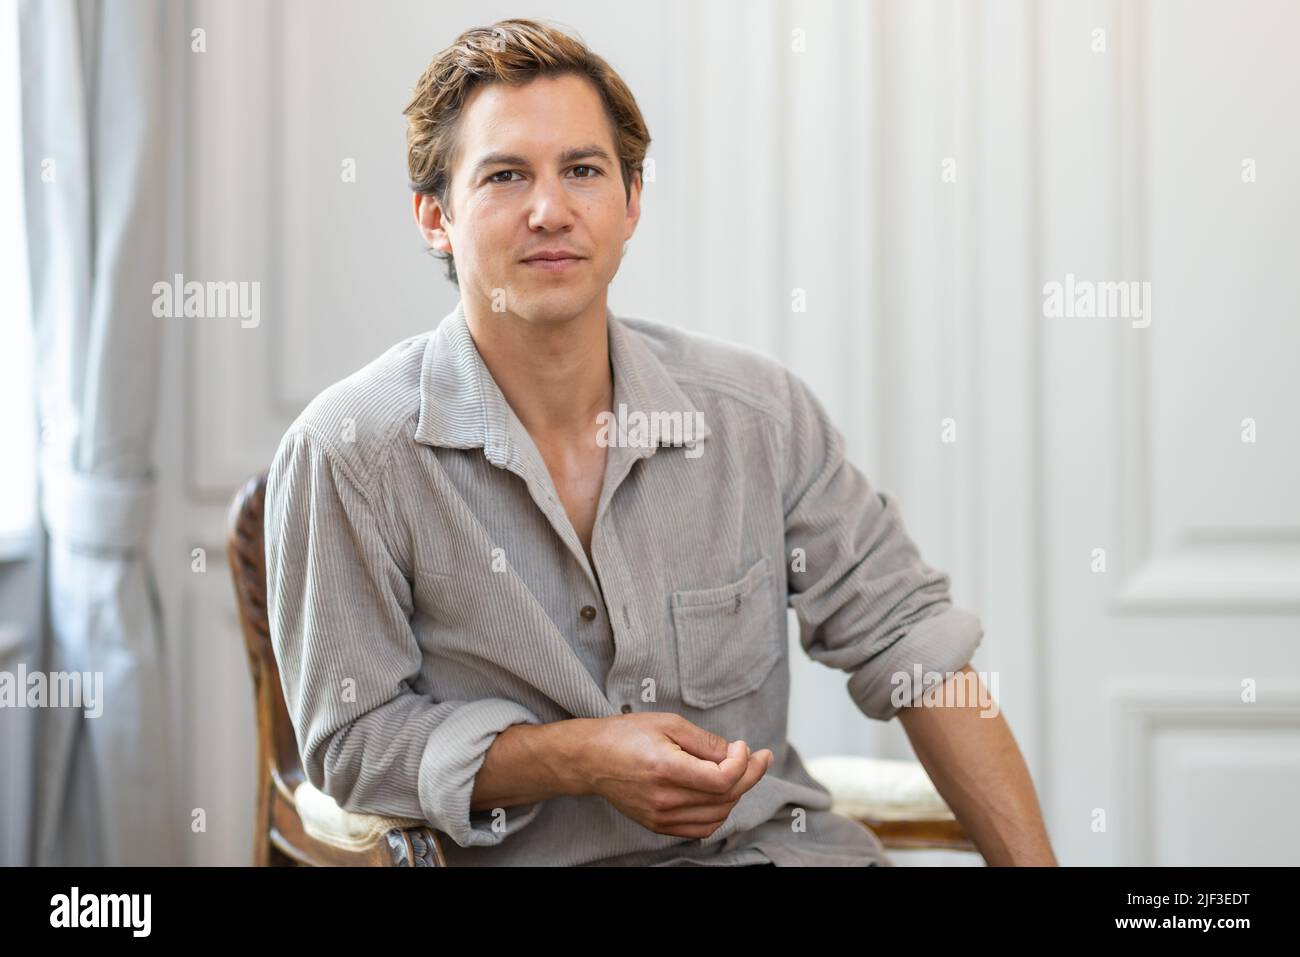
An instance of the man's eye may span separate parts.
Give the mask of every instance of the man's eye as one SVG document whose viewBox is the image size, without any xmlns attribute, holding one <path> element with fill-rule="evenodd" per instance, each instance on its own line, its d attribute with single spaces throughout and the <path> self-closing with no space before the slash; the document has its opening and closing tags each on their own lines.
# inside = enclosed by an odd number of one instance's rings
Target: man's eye
<svg viewBox="0 0 1300 957">
<path fill-rule="evenodd" d="M 517 171 L 511 170 L 504 170 L 491 174 L 487 177 L 487 181 L 493 183 L 504 183 L 511 181 L 508 179 L 498 179 L 497 177 L 514 175 Z M 577 177 L 579 178 L 594 178 L 602 174 L 601 170 L 592 166 L 581 165 L 570 168 L 574 170 L 587 170 L 590 174 Z"/>
</svg>

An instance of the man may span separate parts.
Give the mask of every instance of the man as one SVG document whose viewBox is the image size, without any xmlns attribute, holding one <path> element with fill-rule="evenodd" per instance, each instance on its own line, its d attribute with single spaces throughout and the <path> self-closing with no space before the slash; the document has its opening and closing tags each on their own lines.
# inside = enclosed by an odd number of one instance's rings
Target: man
<svg viewBox="0 0 1300 957">
<path fill-rule="evenodd" d="M 844 457 L 842 438 L 806 385 L 774 361 L 737 346 L 610 311 L 606 294 L 640 215 L 641 165 L 650 138 L 629 89 L 577 39 L 530 21 L 512 20 L 465 33 L 428 66 L 406 111 L 414 218 L 460 288 L 460 301 L 435 329 L 406 340 L 314 399 L 285 435 L 269 473 L 266 506 L 268 610 L 284 688 L 308 779 L 347 808 L 426 819 L 450 838 L 443 850 L 451 864 L 891 864 L 872 832 L 830 810 L 831 800 L 785 739 L 789 688 L 785 610 L 795 608 L 808 655 L 850 673 L 849 692 L 863 713 L 883 721 L 899 713 L 919 757 L 989 863 L 1054 863 L 1026 768 L 1005 723 L 974 708 L 912 706 L 922 688 L 898 697 L 899 676 L 964 669 L 983 632 L 977 619 L 949 603 L 947 576 L 920 561 L 891 497 L 876 492 Z"/>
</svg>

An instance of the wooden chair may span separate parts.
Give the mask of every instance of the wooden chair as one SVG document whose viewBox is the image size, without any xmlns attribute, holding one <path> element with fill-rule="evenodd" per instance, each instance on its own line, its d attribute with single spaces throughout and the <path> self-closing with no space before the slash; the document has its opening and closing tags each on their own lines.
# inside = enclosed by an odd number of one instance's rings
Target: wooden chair
<svg viewBox="0 0 1300 957">
<path fill-rule="evenodd" d="M 306 779 L 285 701 L 271 639 L 267 610 L 263 518 L 266 472 L 251 478 L 234 497 L 227 519 L 227 552 L 254 686 L 258 733 L 256 814 L 253 857 L 255 866 L 447 866 L 435 831 L 422 821 L 346 812 Z"/>
<path fill-rule="evenodd" d="M 234 497 L 227 517 L 227 551 L 255 693 L 258 736 L 256 816 L 253 861 L 256 866 L 447 866 L 440 841 L 446 838 L 424 821 L 346 811 L 306 779 L 285 701 L 270 635 L 267 611 L 263 519 L 266 472 L 250 478 Z M 936 848 L 972 851 L 976 850 L 917 762 L 830 756 L 806 762 L 809 772 L 831 790 L 835 809 L 872 829 L 887 849 Z"/>
</svg>

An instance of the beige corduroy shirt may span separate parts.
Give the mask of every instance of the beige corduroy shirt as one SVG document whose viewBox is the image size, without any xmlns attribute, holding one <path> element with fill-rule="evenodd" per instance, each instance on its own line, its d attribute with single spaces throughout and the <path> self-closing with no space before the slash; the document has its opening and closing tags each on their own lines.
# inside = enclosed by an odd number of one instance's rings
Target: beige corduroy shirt
<svg viewBox="0 0 1300 957">
<path fill-rule="evenodd" d="M 460 304 L 434 329 L 407 339 L 315 397 L 284 435 L 268 475 L 265 516 L 269 617 L 285 695 L 308 779 L 345 808 L 424 819 L 448 837 L 443 849 L 451 865 L 891 864 L 874 834 L 840 814 L 786 738 L 789 685 L 787 606 L 797 614 L 801 649 L 814 660 L 848 673 L 847 692 L 865 716 L 884 721 L 898 713 L 900 674 L 959 671 L 983 637 L 980 620 L 950 603 L 948 576 L 924 563 L 906 532 L 893 496 L 877 491 L 845 457 L 843 437 L 805 383 L 778 363 L 749 349 L 644 319 L 606 314 L 614 393 L 613 421 L 602 421 L 610 448 L 588 561 L 539 452 L 482 362 Z M 527 805 L 470 812 L 474 777 L 496 735 L 513 724 L 614 716 L 635 710 L 674 711 L 710 732 L 775 752 L 773 764 L 714 834 L 703 840 L 655 834 L 596 796 L 562 796 Z"/>
</svg>

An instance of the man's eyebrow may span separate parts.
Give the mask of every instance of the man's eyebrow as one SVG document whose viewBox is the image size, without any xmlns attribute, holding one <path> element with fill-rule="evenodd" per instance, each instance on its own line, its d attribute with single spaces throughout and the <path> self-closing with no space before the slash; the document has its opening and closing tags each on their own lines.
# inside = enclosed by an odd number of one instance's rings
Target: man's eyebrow
<svg viewBox="0 0 1300 957">
<path fill-rule="evenodd" d="M 529 167 L 528 159 L 519 154 L 504 152 L 492 152 L 482 157 L 474 166 L 472 179 L 476 180 L 487 168 L 498 165 Z M 584 159 L 598 158 L 612 164 L 612 160 L 606 150 L 597 144 L 591 144 L 584 146 L 571 148 L 564 151 L 557 157 L 557 162 L 561 165 Z"/>
</svg>

